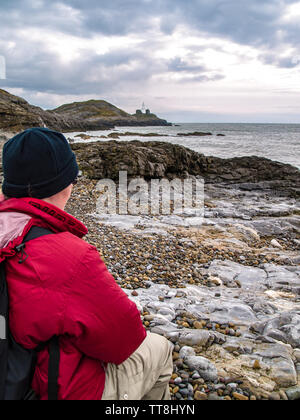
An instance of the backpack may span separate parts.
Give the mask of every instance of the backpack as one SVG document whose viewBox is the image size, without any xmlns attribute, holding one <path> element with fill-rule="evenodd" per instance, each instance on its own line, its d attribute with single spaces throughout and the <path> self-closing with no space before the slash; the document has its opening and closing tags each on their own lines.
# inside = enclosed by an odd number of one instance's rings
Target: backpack
<svg viewBox="0 0 300 420">
<path fill-rule="evenodd" d="M 9 299 L 8 290 L 5 273 L 5 263 L 0 263 L 0 400 L 38 400 L 38 397 L 30 387 L 33 377 L 37 360 L 37 353 L 49 346 L 48 396 L 48 400 L 58 400 L 58 381 L 60 356 L 59 345 L 59 337 L 55 336 L 48 343 L 41 343 L 35 350 L 28 350 L 24 348 L 15 341 L 9 329 Z M 45 235 L 54 234 L 49 230 L 34 226 L 25 237 L 23 243 L 15 249 L 22 254 L 19 263 L 23 263 L 29 256 L 25 253 L 25 243 Z"/>
</svg>

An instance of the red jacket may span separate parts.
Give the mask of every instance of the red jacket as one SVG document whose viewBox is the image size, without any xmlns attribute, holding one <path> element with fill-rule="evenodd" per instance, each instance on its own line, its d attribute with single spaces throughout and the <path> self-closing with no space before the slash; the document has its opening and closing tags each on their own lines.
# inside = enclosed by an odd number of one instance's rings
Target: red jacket
<svg viewBox="0 0 300 420">
<path fill-rule="evenodd" d="M 6 271 L 10 300 L 10 328 L 16 341 L 27 349 L 34 349 L 39 343 L 48 341 L 53 335 L 59 335 L 61 354 L 59 381 L 59 398 L 65 400 L 100 400 L 104 391 L 106 363 L 121 364 L 139 347 L 146 337 L 146 332 L 143 326 L 136 306 L 119 287 L 101 259 L 96 249 L 81 239 L 88 232 L 83 224 L 65 212 L 52 205 L 38 199 L 25 198 L 0 201 L 0 262 L 6 259 Z M 47 349 L 39 354 L 32 387 L 43 399 L 47 399 L 48 366 L 49 356 Z M 15 250 L 33 225 L 45 227 L 56 233 L 27 242 L 25 250 L 28 257 L 22 264 L 18 263 L 20 256 Z"/>
</svg>

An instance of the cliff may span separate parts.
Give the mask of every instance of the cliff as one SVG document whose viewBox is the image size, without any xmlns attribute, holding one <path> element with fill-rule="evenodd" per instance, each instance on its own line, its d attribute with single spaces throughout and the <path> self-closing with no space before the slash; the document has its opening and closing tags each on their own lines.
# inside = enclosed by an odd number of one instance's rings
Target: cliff
<svg viewBox="0 0 300 420">
<path fill-rule="evenodd" d="M 72 116 L 65 116 L 52 112 L 46 111 L 41 108 L 32 105 L 22 98 L 11 94 L 4 90 L 0 89 L 0 129 L 11 132 L 18 132 L 31 127 L 46 127 L 60 131 L 82 131 L 92 129 L 92 126 L 87 122 Z M 114 125 L 104 122 L 102 128 L 112 128 Z"/>
</svg>

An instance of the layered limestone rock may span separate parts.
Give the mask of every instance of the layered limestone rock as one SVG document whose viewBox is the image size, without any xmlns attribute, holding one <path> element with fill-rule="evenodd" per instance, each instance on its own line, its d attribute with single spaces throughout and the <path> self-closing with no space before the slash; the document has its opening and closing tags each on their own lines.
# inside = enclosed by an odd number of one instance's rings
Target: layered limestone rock
<svg viewBox="0 0 300 420">
<path fill-rule="evenodd" d="M 290 194 L 299 195 L 300 187 L 300 171 L 293 166 L 258 157 L 245 157 L 229 159 L 224 159 L 206 156 L 181 146 L 163 142 L 147 142 L 133 141 L 127 142 L 110 141 L 85 144 L 80 143 L 72 144 L 73 149 L 77 155 L 82 170 L 89 178 L 94 179 L 110 178 L 116 180 L 119 176 L 119 171 L 127 171 L 129 177 L 143 177 L 147 179 L 166 177 L 170 179 L 178 177 L 182 178 L 188 175 L 203 177 L 207 183 L 239 184 L 244 191 L 263 190 L 284 190 L 285 194 L 289 192 Z"/>
</svg>

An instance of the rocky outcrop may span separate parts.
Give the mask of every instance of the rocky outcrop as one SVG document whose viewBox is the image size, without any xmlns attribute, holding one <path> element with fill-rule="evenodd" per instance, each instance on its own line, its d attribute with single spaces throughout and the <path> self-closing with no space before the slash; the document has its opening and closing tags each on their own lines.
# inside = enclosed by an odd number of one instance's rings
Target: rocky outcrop
<svg viewBox="0 0 300 420">
<path fill-rule="evenodd" d="M 48 127 L 48 128 L 60 131 L 81 131 L 93 129 L 93 125 L 88 122 L 69 116 L 60 115 L 54 112 L 45 111 L 41 108 L 31 105 L 25 100 L 23 98 L 12 95 L 5 91 L 0 89 L 0 129 L 8 131 L 12 133 L 21 131 L 28 128 L 35 127 Z M 102 127 L 99 126 L 98 129 L 102 128 L 104 129 L 113 127 L 112 123 L 103 123 Z"/>
<path fill-rule="evenodd" d="M 199 132 L 195 131 L 197 132 L 185 133 L 178 133 L 177 135 L 181 137 L 183 136 L 186 137 L 191 137 L 193 136 L 197 137 L 208 136 L 212 136 L 212 133 L 208 132 Z"/>
<path fill-rule="evenodd" d="M 102 100 L 91 100 L 84 102 L 76 102 L 71 104 L 67 104 L 51 111 L 62 116 L 76 118 L 90 124 L 96 129 L 104 123 L 108 122 L 116 126 L 160 126 L 173 125 L 159 118 L 155 115 L 150 113 L 144 114 L 140 112 L 133 115 L 129 114 L 109 103 Z"/>
<path fill-rule="evenodd" d="M 266 189 L 271 188 L 277 190 L 282 190 L 291 194 L 299 195 L 300 189 L 300 171 L 292 166 L 257 157 L 245 157 L 229 159 L 224 159 L 213 157 L 208 157 L 181 146 L 163 142 L 146 142 L 134 141 L 126 142 L 110 141 L 108 142 L 99 142 L 86 144 L 78 143 L 72 145 L 73 149 L 77 154 L 82 171 L 92 179 L 100 179 L 105 178 L 118 179 L 119 171 L 127 171 L 129 177 L 143 177 L 147 179 L 166 177 L 170 179 L 177 177 L 184 178 L 187 174 L 203 177 L 207 183 L 241 184 L 243 190 Z"/>
</svg>

